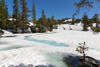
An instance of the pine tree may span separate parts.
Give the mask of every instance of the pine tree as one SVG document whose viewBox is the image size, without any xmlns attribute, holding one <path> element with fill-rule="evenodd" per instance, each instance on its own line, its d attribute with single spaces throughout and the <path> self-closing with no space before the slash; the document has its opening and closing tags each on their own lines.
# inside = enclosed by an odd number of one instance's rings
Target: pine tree
<svg viewBox="0 0 100 67">
<path fill-rule="evenodd" d="M 42 23 L 46 28 L 47 20 L 46 15 L 43 9 L 42 12 Z"/>
<path fill-rule="evenodd" d="M 42 11 L 42 15 L 43 23 L 46 23 L 46 15 L 43 9 Z"/>
<path fill-rule="evenodd" d="M 83 27 L 83 31 L 88 31 L 87 26 L 88 28 L 89 22 L 88 21 L 88 17 L 86 13 L 85 13 L 82 19 Z"/>
<path fill-rule="evenodd" d="M 93 20 L 96 24 L 97 29 L 99 26 L 99 18 L 98 14 L 95 14 L 92 19 L 93 19 Z"/>
<path fill-rule="evenodd" d="M 41 32 L 42 31 L 41 27 L 42 23 L 42 18 L 39 18 L 36 25 L 37 31 L 37 32 Z"/>
<path fill-rule="evenodd" d="M 15 32 L 17 32 L 20 24 L 20 17 L 19 4 L 19 0 L 13 0 L 14 5 L 13 8 L 13 20 Z"/>
<path fill-rule="evenodd" d="M 3 6 L 7 5 L 5 4 L 5 0 L 2 0 Z"/>
<path fill-rule="evenodd" d="M 36 24 L 36 11 L 35 4 L 35 0 L 33 0 L 33 10 L 32 8 L 33 16 L 33 23 Z"/>
<path fill-rule="evenodd" d="M 52 16 L 51 19 L 50 27 L 50 31 L 54 30 L 52 29 L 56 27 L 56 22 L 54 18 L 54 16 Z"/>
<path fill-rule="evenodd" d="M 52 18 L 48 18 L 48 26 L 47 26 L 49 31 L 51 32 L 53 29 L 53 19 Z"/>
<path fill-rule="evenodd" d="M 75 23 L 75 15 L 72 15 L 72 23 L 70 24 L 74 25 Z"/>
<path fill-rule="evenodd" d="M 84 7 L 88 8 L 92 8 L 94 5 L 95 2 L 96 3 L 100 2 L 100 0 L 80 0 L 76 2 L 75 1 L 75 6 L 79 8 L 84 8 Z M 95 4 L 95 5 L 96 5 L 97 4 Z"/>
<path fill-rule="evenodd" d="M 27 8 L 27 4 L 26 0 L 21 0 L 22 10 L 21 21 L 21 25 L 22 33 L 25 33 L 25 31 L 28 27 L 28 19 L 29 15 L 27 14 L 31 11 Z"/>
<path fill-rule="evenodd" d="M 45 12 L 44 11 L 43 9 L 42 11 L 42 16 L 38 21 L 36 25 L 37 29 L 38 27 L 39 32 L 41 32 L 42 33 L 47 31 L 48 30 L 47 25 L 48 27 L 47 21 L 48 23 Z"/>
<path fill-rule="evenodd" d="M 1 0 L 0 2 L 0 28 L 2 28 L 2 8 L 3 6 Z"/>
<path fill-rule="evenodd" d="M 5 4 L 5 0 L 1 0 L 0 3 L 0 17 L 1 29 L 6 29 L 7 27 L 7 25 L 8 13 L 7 5 Z"/>
<path fill-rule="evenodd" d="M 93 31 L 98 32 L 100 32 L 100 29 L 99 24 L 100 26 L 99 15 L 97 14 L 95 14 L 92 19 L 95 24 L 96 22 L 96 27 L 93 27 Z"/>
<path fill-rule="evenodd" d="M 7 25 L 5 24 L 7 24 L 6 11 L 5 6 L 6 8 L 5 0 L 2 0 L 2 6 L 3 4 L 2 11 L 2 23 L 3 29 L 6 29 Z"/>
<path fill-rule="evenodd" d="M 9 16 L 8 12 L 8 8 L 6 4 L 5 6 L 5 16 L 7 20 Z"/>
</svg>

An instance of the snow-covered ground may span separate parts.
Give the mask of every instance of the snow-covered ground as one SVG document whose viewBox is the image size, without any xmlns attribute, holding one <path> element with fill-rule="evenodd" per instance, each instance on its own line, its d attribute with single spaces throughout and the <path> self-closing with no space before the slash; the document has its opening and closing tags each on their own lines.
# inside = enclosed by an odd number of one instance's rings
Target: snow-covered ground
<svg viewBox="0 0 100 67">
<path fill-rule="evenodd" d="M 83 29 L 82 25 L 84 24 L 80 23 L 77 23 L 79 24 L 71 25 L 67 24 L 63 24 L 58 26 L 58 29 L 62 30 L 66 29 L 64 30 L 68 30 L 81 31 Z"/>
<path fill-rule="evenodd" d="M 52 58 L 53 60 L 55 57 L 55 56 L 52 57 L 53 54 L 58 55 L 60 55 L 56 57 L 59 57 L 61 54 L 70 54 L 81 55 L 75 51 L 75 50 L 78 45 L 78 43 L 86 42 L 86 43 L 89 48 L 88 52 L 87 50 L 87 55 L 88 55 L 97 59 L 100 60 L 100 34 L 92 34 L 94 33 L 90 31 L 86 32 L 80 31 L 82 28 L 79 23 L 78 25 L 71 26 L 71 28 L 74 30 L 69 30 L 70 25 L 62 25 L 58 27 L 60 28 L 56 30 L 56 29 L 52 32 L 42 33 L 26 34 L 16 34 L 15 33 L 16 37 L 7 37 L 0 38 L 0 67 L 7 67 L 7 66 L 12 64 L 16 65 L 21 63 L 28 64 L 32 64 L 36 65 L 41 64 L 48 65 L 46 64 L 50 64 L 53 62 Z M 55 65 L 60 64 L 64 64 L 61 61 L 56 58 L 55 61 L 53 64 Z M 7 33 L 3 35 L 5 36 L 11 35 L 13 34 L 6 32 Z M 60 45 L 60 46 L 57 44 L 63 44 L 67 46 Z M 63 30 L 63 27 L 67 29 Z M 50 61 L 50 57 L 51 55 L 51 59 Z M 62 66 L 58 66 L 56 67 L 60 67 Z M 57 60 L 58 62 L 58 63 L 56 62 Z M 64 65 L 63 67 L 65 67 Z M 13 35 L 14 36 L 14 33 Z M 53 44 L 54 43 L 56 44 Z M 51 61 L 52 59 L 52 62 Z"/>
</svg>

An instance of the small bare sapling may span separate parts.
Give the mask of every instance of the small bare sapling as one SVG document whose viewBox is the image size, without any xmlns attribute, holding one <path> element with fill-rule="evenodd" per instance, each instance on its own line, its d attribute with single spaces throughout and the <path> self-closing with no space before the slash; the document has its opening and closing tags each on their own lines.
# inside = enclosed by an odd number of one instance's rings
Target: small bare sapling
<svg viewBox="0 0 100 67">
<path fill-rule="evenodd" d="M 77 46 L 76 51 L 83 55 L 83 59 L 85 62 L 86 55 L 86 51 L 88 51 L 88 47 L 86 46 L 86 42 L 82 42 L 84 43 L 79 43 L 78 48 Z"/>
</svg>

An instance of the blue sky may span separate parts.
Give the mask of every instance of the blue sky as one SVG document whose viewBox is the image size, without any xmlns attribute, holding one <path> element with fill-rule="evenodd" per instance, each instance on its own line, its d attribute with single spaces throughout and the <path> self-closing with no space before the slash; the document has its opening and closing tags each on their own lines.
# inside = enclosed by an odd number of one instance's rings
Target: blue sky
<svg viewBox="0 0 100 67">
<path fill-rule="evenodd" d="M 73 16 L 71 15 L 75 12 L 75 8 L 74 4 L 75 0 L 35 0 L 36 5 L 35 3 L 36 6 L 37 18 L 41 17 L 41 11 L 44 10 L 47 16 L 48 17 L 55 16 L 56 19 L 67 18 L 69 18 Z M 88 16 L 91 17 L 96 13 L 100 13 L 100 8 L 97 8 L 97 4 L 96 6 L 93 6 L 95 7 L 89 10 L 85 9 L 81 9 L 81 10 L 80 14 L 75 17 L 80 18 L 81 18 L 84 12 L 87 12 Z M 13 0 L 6 0 L 9 10 L 9 11 L 10 16 L 13 10 L 12 7 L 13 9 Z M 32 9 L 32 2 L 33 4 L 32 0 L 27 0 L 28 4 L 26 5 L 28 6 L 31 11 Z"/>
</svg>

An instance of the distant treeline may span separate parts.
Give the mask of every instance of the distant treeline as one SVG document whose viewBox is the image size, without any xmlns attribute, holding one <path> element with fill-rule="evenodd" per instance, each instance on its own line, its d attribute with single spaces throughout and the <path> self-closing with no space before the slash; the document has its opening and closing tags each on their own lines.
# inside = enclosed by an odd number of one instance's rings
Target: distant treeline
<svg viewBox="0 0 100 67">
<path fill-rule="evenodd" d="M 51 18 L 47 18 L 45 13 L 43 9 L 42 11 L 42 15 L 41 18 L 37 19 L 36 18 L 36 13 L 35 4 L 35 0 L 33 0 L 33 4 L 32 11 L 29 10 L 27 6 L 27 1 L 25 0 L 13 0 L 13 5 L 14 3 L 13 7 L 13 11 L 12 16 L 9 16 L 8 11 L 9 8 L 8 7 L 5 2 L 5 0 L 0 0 L 0 28 L 2 29 L 9 30 L 15 33 L 19 33 L 19 31 L 22 33 L 28 32 L 26 31 L 30 28 L 32 33 L 33 31 L 34 33 L 37 32 L 41 32 L 52 31 L 53 28 L 56 28 L 56 20 L 55 20 L 53 15 Z M 27 13 L 29 13 L 32 12 L 33 20 L 31 21 L 30 22 L 28 18 L 31 16 Z M 30 23 L 33 23 L 33 25 L 30 25 Z"/>
</svg>

